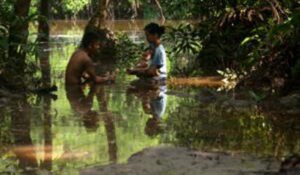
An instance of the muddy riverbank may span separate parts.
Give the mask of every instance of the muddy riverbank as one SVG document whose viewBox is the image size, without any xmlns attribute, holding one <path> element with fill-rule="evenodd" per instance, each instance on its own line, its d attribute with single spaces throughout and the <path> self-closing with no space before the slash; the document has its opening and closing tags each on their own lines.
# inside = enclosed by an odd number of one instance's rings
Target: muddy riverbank
<svg viewBox="0 0 300 175">
<path fill-rule="evenodd" d="M 165 146 L 161 147 L 148 148 L 135 154 L 129 158 L 128 163 L 96 167 L 84 170 L 82 170 L 81 175 L 98 175 L 102 174 L 109 175 L 182 175 L 246 175 L 251 175 L 278 174 L 280 167 L 280 162 L 272 159 L 259 159 L 251 156 L 247 156 L 237 153 L 204 152 L 185 148 Z"/>
</svg>

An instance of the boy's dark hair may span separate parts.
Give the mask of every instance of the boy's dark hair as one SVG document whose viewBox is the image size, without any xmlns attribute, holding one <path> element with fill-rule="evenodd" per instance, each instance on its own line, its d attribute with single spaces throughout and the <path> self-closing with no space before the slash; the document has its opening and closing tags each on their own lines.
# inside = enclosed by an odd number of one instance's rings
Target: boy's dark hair
<svg viewBox="0 0 300 175">
<path fill-rule="evenodd" d="M 157 34 L 160 38 L 165 32 L 165 28 L 164 26 L 160 26 L 156 23 L 149 23 L 149 24 L 145 26 L 144 30 L 150 33 L 151 34 Z"/>
<path fill-rule="evenodd" d="M 101 37 L 100 34 L 96 33 L 98 32 L 92 31 L 87 31 L 89 32 L 85 32 L 82 39 L 80 46 L 84 48 L 88 48 L 88 46 L 92 43 L 96 41 L 100 41 Z"/>
</svg>

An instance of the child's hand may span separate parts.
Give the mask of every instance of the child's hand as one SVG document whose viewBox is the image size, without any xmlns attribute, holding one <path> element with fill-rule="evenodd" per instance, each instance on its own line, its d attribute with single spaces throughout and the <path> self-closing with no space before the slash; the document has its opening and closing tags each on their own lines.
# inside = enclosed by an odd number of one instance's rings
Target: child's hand
<svg viewBox="0 0 300 175">
<path fill-rule="evenodd" d="M 143 68 L 147 68 L 148 66 L 149 65 L 145 62 L 143 63 L 141 63 L 140 67 Z"/>
<path fill-rule="evenodd" d="M 113 82 L 115 82 L 116 77 L 116 73 L 114 72 L 110 75 L 109 76 L 110 80 Z"/>
</svg>

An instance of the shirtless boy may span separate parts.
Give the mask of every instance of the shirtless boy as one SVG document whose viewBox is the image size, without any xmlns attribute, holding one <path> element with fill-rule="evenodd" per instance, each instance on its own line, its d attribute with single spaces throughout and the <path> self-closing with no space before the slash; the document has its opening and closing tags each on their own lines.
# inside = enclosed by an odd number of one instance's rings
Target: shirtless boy
<svg viewBox="0 0 300 175">
<path fill-rule="evenodd" d="M 84 34 L 80 47 L 74 52 L 67 66 L 66 72 L 65 76 L 66 84 L 71 84 L 78 85 L 82 83 L 82 79 L 88 80 L 93 82 L 96 83 L 102 83 L 108 81 L 114 81 L 115 79 L 115 75 L 103 76 L 101 77 L 96 75 L 95 70 L 95 66 L 91 58 L 90 58 L 93 53 L 100 49 L 101 45 L 100 41 L 100 35 L 95 32 L 88 32 Z"/>
</svg>

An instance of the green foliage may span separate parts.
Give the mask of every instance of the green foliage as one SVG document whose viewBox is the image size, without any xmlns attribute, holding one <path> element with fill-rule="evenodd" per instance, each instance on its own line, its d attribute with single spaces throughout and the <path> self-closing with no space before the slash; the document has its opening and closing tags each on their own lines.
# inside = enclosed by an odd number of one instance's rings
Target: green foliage
<svg viewBox="0 0 300 175">
<path fill-rule="evenodd" d="M 8 54 L 9 40 L 8 42 L 9 32 L 9 25 L 12 14 L 12 8 L 13 4 L 9 1 L 1 1 L 0 4 L 0 80 L 4 78 L 4 76 L 3 74 L 7 65 L 6 64 L 5 59 L 7 58 Z"/>
<path fill-rule="evenodd" d="M 201 50 L 202 46 L 200 38 L 198 32 L 200 31 L 194 25 L 188 24 L 182 24 L 177 27 L 168 27 L 168 31 L 164 37 L 164 42 L 166 43 L 168 55 L 170 59 L 169 60 L 171 63 L 171 67 L 170 67 L 172 75 L 183 76 L 193 76 L 201 73 L 201 70 L 198 69 L 198 65 L 196 64 L 195 55 Z"/>
<path fill-rule="evenodd" d="M 165 12 L 168 19 L 188 19 L 193 18 L 192 9 L 195 5 L 195 0 L 164 0 L 166 1 L 161 1 L 162 8 L 163 8 Z"/>
<path fill-rule="evenodd" d="M 17 37 L 18 41 L 22 40 L 27 35 L 22 34 L 18 34 L 11 28 L 23 27 L 25 24 L 35 22 L 38 18 L 38 14 L 34 12 L 30 12 L 29 16 L 23 17 L 19 17 L 14 14 L 14 1 L 1 1 L 0 10 L 0 77 L 1 87 L 4 86 L 12 90 L 18 87 L 22 89 L 24 88 L 24 84 L 30 84 L 32 81 L 33 75 L 37 69 L 34 62 L 32 62 L 36 60 L 26 60 L 22 62 L 23 59 L 18 56 L 24 54 L 30 55 L 34 55 L 36 52 L 36 41 L 32 40 L 27 41 L 26 37 L 26 44 L 22 44 L 10 39 Z M 8 52 L 12 47 L 16 47 L 16 52 L 16 57 L 8 54 Z M 21 76 L 19 73 L 21 69 L 23 71 Z"/>
<path fill-rule="evenodd" d="M 13 4 L 9 1 L 4 0 L 6 1 L 0 1 L 0 58 L 3 58 L 5 55 L 8 49 L 8 40 L 9 32 L 8 34 L 10 20 L 12 16 L 12 8 Z"/>
<path fill-rule="evenodd" d="M 10 132 L 10 118 L 8 117 L 8 113 L 10 112 L 6 111 L 8 110 L 2 109 L 2 114 L 0 118 L 0 129 L 1 127 L 0 134 L 0 145 L 10 144 L 12 142 L 11 137 L 12 136 Z M 0 147 L 1 149 L 1 145 Z M 1 151 L 0 153 L 1 155 Z"/>
<path fill-rule="evenodd" d="M 64 0 L 63 2 L 62 0 L 62 4 L 63 8 L 67 11 L 65 12 L 73 13 L 75 16 L 81 9 L 82 11 L 83 7 L 87 5 L 90 1 L 88 0 L 75 0 L 77 1 L 69 0 Z"/>
<path fill-rule="evenodd" d="M 6 153 L 8 154 L 1 155 L 0 158 L 0 172 L 4 174 L 17 175 L 21 175 L 22 173 L 22 171 L 21 170 L 17 168 L 18 164 L 17 161 L 12 159 L 14 157 L 12 153 Z"/>
<path fill-rule="evenodd" d="M 183 62 L 172 64 L 173 65 L 181 65 L 185 62 L 185 64 L 197 65 L 201 71 L 200 73 L 215 75 L 215 70 L 219 70 L 223 72 L 228 69 L 232 70 L 236 76 L 238 81 L 242 79 L 251 79 L 257 82 L 263 82 L 270 86 L 275 84 L 272 78 L 286 79 L 287 77 L 291 77 L 291 72 L 295 72 L 295 70 L 291 70 L 297 62 L 299 55 L 298 49 L 299 45 L 299 9 L 299 5 L 295 1 L 283 2 L 272 1 L 268 2 L 264 1 L 199 1 L 193 5 L 202 5 L 198 12 L 199 16 L 205 16 L 198 26 L 195 27 L 195 32 L 185 32 L 188 31 L 193 31 L 191 26 L 180 26 L 177 30 L 172 29 L 169 36 L 172 40 L 173 44 L 169 54 L 172 55 L 172 62 L 175 62 L 173 56 L 185 53 Z M 196 63 L 189 55 L 189 53 L 198 54 Z M 199 43 L 198 49 L 193 49 L 191 40 Z M 264 80 L 270 79 L 269 84 Z M 205 11 L 205 9 L 214 9 L 210 11 Z M 193 69 L 193 66 L 187 69 Z"/>
<path fill-rule="evenodd" d="M 167 18 L 170 19 L 204 19 L 209 17 L 210 18 L 219 15 L 222 10 L 227 7 L 228 7 L 228 2 L 230 2 L 231 1 L 217 0 L 212 1 L 204 0 L 163 0 L 165 1 L 161 1 L 161 3 Z"/>
<path fill-rule="evenodd" d="M 145 46 L 143 43 L 139 44 L 134 43 L 126 34 L 119 33 L 116 37 L 116 42 L 115 46 L 117 55 L 116 56 L 117 62 L 122 71 L 125 67 L 126 68 L 134 66 L 141 57 L 142 54 L 144 50 Z"/>
<path fill-rule="evenodd" d="M 296 79 L 300 77 L 300 60 L 298 59 L 295 65 L 292 70 L 292 74 L 294 79 Z"/>
<path fill-rule="evenodd" d="M 298 38 L 300 37 L 300 25 L 299 18 L 300 20 L 299 10 L 293 8 L 300 6 L 296 6 L 288 9 L 290 10 L 286 12 L 286 18 L 279 23 L 274 18 L 269 18 L 267 22 L 259 25 L 259 27 L 251 32 L 253 39 L 258 43 L 257 47 L 252 49 L 250 55 L 249 59 L 254 60 L 253 65 L 255 68 L 250 75 L 246 77 L 246 81 L 251 82 L 256 82 L 263 83 L 267 86 L 273 89 L 279 89 L 287 84 L 287 82 L 296 80 L 299 75 L 297 72 L 298 68 L 299 56 L 300 55 L 299 50 L 300 43 Z M 282 81 L 278 81 L 279 78 Z M 269 79 L 269 81 L 265 80 Z"/>
<path fill-rule="evenodd" d="M 266 98 L 266 95 L 264 94 L 255 93 L 255 92 L 251 90 L 250 92 L 249 90 L 249 94 L 252 99 L 257 103 L 262 101 L 262 100 Z"/>
<path fill-rule="evenodd" d="M 0 24 L 0 57 L 5 57 L 5 55 L 8 49 L 8 31 L 7 27 Z"/>
<path fill-rule="evenodd" d="M 235 88 L 238 80 L 241 79 L 242 75 L 237 75 L 237 73 L 233 70 L 229 70 L 231 69 L 227 68 L 223 71 L 224 70 L 217 70 L 218 74 L 222 76 L 223 77 L 222 81 L 224 82 L 224 86 L 219 88 L 219 90 L 224 90 L 222 89 L 230 90 Z"/>
<path fill-rule="evenodd" d="M 177 27 L 170 27 L 165 39 L 170 45 L 171 49 L 172 48 L 171 52 L 175 54 L 194 54 L 198 53 L 201 49 L 201 41 L 198 33 L 199 31 L 191 24 L 181 24 Z"/>
</svg>

